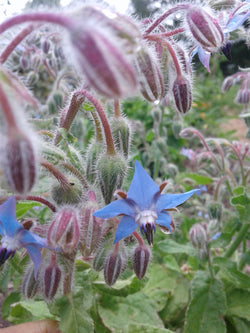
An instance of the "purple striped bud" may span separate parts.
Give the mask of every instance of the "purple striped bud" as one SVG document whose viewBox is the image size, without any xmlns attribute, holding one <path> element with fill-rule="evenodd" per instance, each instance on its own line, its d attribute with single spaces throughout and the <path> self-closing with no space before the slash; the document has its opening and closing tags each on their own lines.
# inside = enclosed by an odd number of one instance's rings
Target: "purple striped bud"
<svg viewBox="0 0 250 333">
<path fill-rule="evenodd" d="M 48 39 L 44 39 L 42 42 L 41 47 L 43 52 L 46 54 L 49 52 L 51 44 L 49 40 Z"/>
<path fill-rule="evenodd" d="M 133 256 L 132 254 L 133 262 L 133 268 L 135 273 L 139 280 L 141 280 L 144 276 L 146 272 L 150 258 L 151 254 L 149 248 L 144 244 L 142 245 L 140 245 L 133 250 Z"/>
<path fill-rule="evenodd" d="M 107 285 L 111 286 L 115 283 L 119 276 L 123 271 L 125 267 L 127 262 L 127 258 L 121 250 L 120 252 L 118 247 L 118 250 L 115 246 L 115 249 L 109 254 L 105 260 L 104 267 L 104 278 Z"/>
<path fill-rule="evenodd" d="M 195 248 L 202 249 L 206 246 L 208 241 L 208 237 L 206 223 L 197 223 L 193 225 L 190 230 L 189 233 L 190 240 L 192 244 Z"/>
<path fill-rule="evenodd" d="M 92 191 L 88 191 L 88 201 L 84 205 L 84 206 L 80 211 L 80 220 L 81 226 L 82 252 L 84 257 L 88 257 L 94 250 L 96 250 L 100 240 L 101 235 L 101 231 L 103 220 L 97 217 L 93 216 L 93 213 L 98 209 L 98 205 L 96 199 L 95 193 Z"/>
<path fill-rule="evenodd" d="M 48 300 L 52 300 L 55 296 L 57 291 L 60 284 L 61 276 L 61 270 L 57 264 L 56 261 L 56 256 L 53 252 L 50 264 L 45 268 L 43 277 L 42 286 L 42 292 L 44 297 Z"/>
<path fill-rule="evenodd" d="M 229 76 L 225 78 L 222 84 L 221 88 L 221 92 L 224 93 L 226 92 L 233 86 L 234 82 L 234 78 L 231 76 Z"/>
<path fill-rule="evenodd" d="M 29 266 L 27 271 L 25 275 L 24 276 L 22 284 L 22 292 L 25 298 L 32 298 L 37 294 L 39 286 L 40 281 L 37 279 L 35 279 L 34 270 L 33 264 L 32 266 Z"/>
<path fill-rule="evenodd" d="M 11 189 L 15 192 L 24 195 L 30 191 L 35 182 L 36 174 L 36 161 L 34 148 L 32 143 L 30 139 L 21 131 L 14 130 L 10 131 L 5 144 L 2 153 L 2 162 L 5 176 Z"/>
<path fill-rule="evenodd" d="M 54 219 L 49 227 L 47 237 L 49 245 L 55 248 L 59 246 L 64 253 L 69 253 L 75 252 L 79 243 L 80 237 L 80 231 L 78 215 L 76 211 L 73 208 L 65 206 L 60 209 L 55 215 Z"/>
<path fill-rule="evenodd" d="M 236 96 L 234 100 L 236 102 L 234 103 L 241 104 L 249 104 L 250 100 L 250 89 L 249 91 L 248 87 L 241 87 L 238 91 Z"/>
<path fill-rule="evenodd" d="M 184 113 L 184 114 L 190 110 L 192 102 L 192 90 L 190 82 L 187 78 L 182 75 L 181 76 L 177 76 L 176 80 L 174 82 L 172 92 L 173 90 L 173 94 L 176 107 L 179 112 Z"/>
<path fill-rule="evenodd" d="M 148 51 L 144 48 L 139 51 L 136 55 L 135 64 L 136 69 L 138 73 L 139 77 L 140 90 L 145 99 L 150 102 L 155 102 L 161 100 L 163 93 L 163 78 L 157 63 L 152 57 Z"/>
<path fill-rule="evenodd" d="M 216 18 L 211 16 L 203 9 L 199 7 L 191 6 L 187 12 L 186 19 L 188 26 L 194 38 L 203 48 L 209 52 L 213 52 L 216 49 L 221 47 L 223 43 L 224 36 L 221 28 Z"/>
<path fill-rule="evenodd" d="M 83 29 L 76 27 L 71 33 L 71 40 L 73 48 L 75 52 L 78 63 L 82 71 L 85 75 L 90 85 L 99 93 L 109 98 L 118 98 L 125 97 L 132 94 L 136 88 L 136 79 L 134 71 L 126 56 L 124 54 L 116 38 L 109 33 L 106 33 L 105 29 L 100 29 L 95 25 L 91 26 L 87 26 Z"/>
</svg>

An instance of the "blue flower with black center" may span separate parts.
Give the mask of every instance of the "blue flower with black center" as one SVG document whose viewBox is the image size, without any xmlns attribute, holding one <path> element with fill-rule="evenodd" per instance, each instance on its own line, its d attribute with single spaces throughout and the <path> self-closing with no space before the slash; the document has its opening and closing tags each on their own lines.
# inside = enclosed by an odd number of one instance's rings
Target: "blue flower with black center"
<svg viewBox="0 0 250 333">
<path fill-rule="evenodd" d="M 196 189 L 180 194 L 161 194 L 161 189 L 147 173 L 137 160 L 135 163 L 135 172 L 129 189 L 126 198 L 117 200 L 109 204 L 103 208 L 95 212 L 93 215 L 104 219 L 113 217 L 119 215 L 125 215 L 121 218 L 116 231 L 114 243 L 115 243 L 128 236 L 134 232 L 139 227 L 142 233 L 144 233 L 150 246 L 153 241 L 153 232 L 157 225 L 161 228 L 166 228 L 171 231 L 171 217 L 167 211 L 183 203 L 195 193 L 199 193 L 200 189 Z"/>
<path fill-rule="evenodd" d="M 35 277 L 40 266 L 42 261 L 42 256 L 40 250 L 44 247 L 48 247 L 46 240 L 27 230 L 17 221 L 16 216 L 16 204 L 14 196 L 12 196 L 0 206 L 0 235 L 2 236 L 1 240 L 0 253 L 0 266 L 9 258 L 14 256 L 16 250 L 20 249 L 22 246 L 26 249 L 30 257 L 33 262 L 35 267 L 34 271 Z"/>
</svg>

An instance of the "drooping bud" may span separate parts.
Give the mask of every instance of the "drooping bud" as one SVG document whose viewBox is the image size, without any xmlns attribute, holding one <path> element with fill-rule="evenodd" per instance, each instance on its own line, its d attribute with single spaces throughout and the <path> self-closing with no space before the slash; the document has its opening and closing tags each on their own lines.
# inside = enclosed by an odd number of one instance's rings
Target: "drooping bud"
<svg viewBox="0 0 250 333">
<path fill-rule="evenodd" d="M 119 117 L 115 117 L 110 120 L 110 124 L 112 132 L 112 136 L 114 141 L 115 146 L 120 153 L 126 158 L 127 158 L 130 151 L 131 138 L 132 134 L 131 127 L 127 119 L 121 116 Z"/>
<path fill-rule="evenodd" d="M 107 285 L 112 286 L 116 281 L 120 275 L 123 271 L 127 263 L 127 259 L 126 255 L 124 255 L 123 251 L 119 251 L 118 243 L 116 243 L 114 250 L 109 254 L 105 260 L 104 267 L 104 278 Z"/>
<path fill-rule="evenodd" d="M 39 286 L 40 281 L 37 279 L 35 279 L 34 270 L 33 264 L 32 266 L 29 266 L 25 275 L 24 276 L 22 284 L 22 292 L 25 298 L 32 298 L 37 294 Z"/>
<path fill-rule="evenodd" d="M 241 87 L 238 91 L 236 96 L 234 100 L 236 102 L 234 103 L 241 104 L 249 104 L 250 102 L 250 89 L 249 91 L 248 87 Z"/>
<path fill-rule="evenodd" d="M 234 78 L 231 76 L 229 76 L 225 78 L 222 84 L 221 88 L 221 92 L 224 93 L 226 92 L 233 86 L 234 82 Z"/>
<path fill-rule="evenodd" d="M 67 177 L 69 186 L 65 186 L 65 184 L 58 182 L 55 183 L 52 187 L 51 192 L 51 196 L 55 202 L 59 205 L 68 204 L 72 204 L 76 205 L 81 202 L 83 193 L 83 188 L 81 183 L 78 178 L 77 178 L 73 176 L 69 176 L 71 177 Z"/>
<path fill-rule="evenodd" d="M 70 35 L 73 49 L 76 53 L 76 57 L 81 70 L 85 75 L 90 85 L 99 93 L 109 98 L 114 98 L 118 99 L 132 94 L 136 88 L 136 79 L 134 71 L 131 65 L 119 46 L 119 41 L 102 27 L 101 29 L 96 25 L 88 25 L 83 28 L 76 26 Z"/>
<path fill-rule="evenodd" d="M 199 7 L 191 6 L 187 12 L 186 20 L 191 33 L 195 40 L 208 52 L 212 52 L 216 49 L 221 47 L 223 43 L 224 36 L 221 28 L 216 18 L 211 16 L 203 9 Z"/>
<path fill-rule="evenodd" d="M 190 241 L 194 247 L 200 249 L 204 249 L 208 241 L 208 237 L 206 225 L 205 223 L 195 223 L 191 228 L 189 232 Z"/>
<path fill-rule="evenodd" d="M 146 272 L 148 265 L 150 259 L 151 253 L 148 247 L 144 244 L 142 245 L 140 245 L 133 250 L 132 259 L 133 257 L 133 268 L 135 273 L 139 280 L 141 280 L 144 276 Z"/>
<path fill-rule="evenodd" d="M 219 222 L 221 219 L 222 211 L 222 207 L 221 203 L 217 202 L 212 202 L 208 204 L 208 213 L 210 218 L 213 219 L 217 219 Z"/>
<path fill-rule="evenodd" d="M 49 52 L 51 44 L 49 40 L 47 38 L 43 40 L 41 45 L 42 51 L 46 54 Z"/>
<path fill-rule="evenodd" d="M 55 296 L 57 291 L 60 284 L 61 276 L 61 270 L 57 263 L 56 262 L 56 255 L 54 252 L 51 257 L 51 261 L 50 263 L 45 269 L 43 274 L 42 289 L 43 296 L 48 300 L 52 300 Z"/>
<path fill-rule="evenodd" d="M 25 53 L 23 53 L 20 59 L 20 65 L 21 67 L 24 71 L 29 69 L 30 65 L 30 57 Z"/>
<path fill-rule="evenodd" d="M 27 76 L 26 79 L 26 85 L 29 87 L 31 87 L 37 83 L 39 79 L 39 77 L 38 73 L 34 71 L 30 71 Z"/>
<path fill-rule="evenodd" d="M 19 130 L 10 130 L 6 139 L 6 142 L 3 148 L 2 153 L 2 162 L 5 175 L 6 178 L 10 187 L 13 191 L 23 195 L 30 191 L 33 186 L 35 182 L 36 174 L 36 162 L 35 151 L 32 143 L 29 137 Z"/>
<path fill-rule="evenodd" d="M 125 175 L 126 169 L 126 165 L 122 157 L 116 154 L 115 155 L 103 154 L 98 161 L 96 169 L 97 171 L 97 176 L 101 189 L 102 194 L 106 205 L 111 202 L 113 194 L 115 190 L 121 187 Z"/>
<path fill-rule="evenodd" d="M 160 101 L 162 97 L 164 88 L 163 87 L 163 78 L 157 63 L 156 62 L 144 47 L 137 52 L 135 60 L 135 66 L 138 73 L 139 77 L 140 90 L 142 94 L 147 101 L 152 102 Z"/>
<path fill-rule="evenodd" d="M 88 201 L 84 205 L 84 206 L 80 211 L 81 234 L 81 239 L 82 245 L 81 245 L 83 257 L 87 257 L 95 250 L 96 250 L 100 240 L 103 220 L 97 217 L 93 216 L 93 213 L 98 209 L 98 205 L 96 199 L 95 193 L 92 191 L 88 191 Z"/>
<path fill-rule="evenodd" d="M 80 237 L 80 231 L 78 213 L 71 207 L 65 206 L 60 209 L 55 215 L 54 219 L 49 227 L 47 237 L 49 245 L 55 248 L 59 246 L 64 253 L 71 253 L 75 252 L 79 243 Z"/>
<path fill-rule="evenodd" d="M 103 150 L 103 143 L 99 141 L 93 141 L 89 146 L 87 150 L 86 157 L 86 176 L 89 182 L 94 183 L 96 180 L 96 167 L 97 161 L 99 157 Z"/>
<path fill-rule="evenodd" d="M 178 75 L 173 85 L 173 90 L 172 88 L 175 104 L 178 111 L 184 114 L 188 112 L 190 110 L 192 102 L 192 90 L 190 82 L 187 78 L 182 75 L 180 76 Z"/>
</svg>

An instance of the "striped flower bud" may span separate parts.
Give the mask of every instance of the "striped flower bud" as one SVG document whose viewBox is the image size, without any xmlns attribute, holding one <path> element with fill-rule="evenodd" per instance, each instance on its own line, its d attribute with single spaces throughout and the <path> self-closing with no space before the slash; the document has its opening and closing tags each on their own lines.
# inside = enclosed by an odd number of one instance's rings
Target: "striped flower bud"
<svg viewBox="0 0 250 333">
<path fill-rule="evenodd" d="M 241 87 L 238 91 L 236 96 L 234 100 L 236 102 L 234 103 L 241 104 L 249 104 L 250 100 L 250 89 L 249 91 L 248 87 Z"/>
<path fill-rule="evenodd" d="M 222 84 L 221 88 L 221 92 L 224 93 L 226 92 L 233 86 L 234 82 L 234 78 L 231 76 L 229 76 L 225 78 Z"/>
<path fill-rule="evenodd" d="M 89 146 L 87 150 L 86 157 L 86 176 L 89 182 L 94 183 L 96 180 L 96 167 L 97 161 L 99 157 L 103 150 L 103 146 L 102 142 L 98 141 L 93 141 Z"/>
<path fill-rule="evenodd" d="M 182 75 L 178 75 L 173 85 L 173 90 L 172 88 L 175 104 L 178 111 L 184 114 L 188 112 L 190 110 L 192 102 L 192 90 L 190 82 L 187 78 Z"/>
<path fill-rule="evenodd" d="M 97 166 L 97 177 L 105 203 L 106 204 L 110 203 L 112 199 L 113 194 L 115 190 L 121 187 L 125 174 L 126 170 L 126 166 L 124 161 L 120 155 L 114 154 L 116 155 L 103 154 L 98 161 Z"/>
<path fill-rule="evenodd" d="M 137 52 L 135 60 L 135 67 L 137 71 L 139 78 L 140 90 L 145 99 L 150 102 L 155 102 L 161 100 L 163 93 L 163 78 L 157 63 L 156 62 L 144 47 Z"/>
<path fill-rule="evenodd" d="M 83 29 L 76 26 L 74 30 L 71 31 L 71 41 L 76 57 L 79 66 L 91 86 L 99 93 L 109 98 L 118 98 L 125 97 L 132 94 L 136 88 L 136 79 L 134 71 L 131 65 L 119 46 L 119 41 L 112 35 L 108 29 L 98 28 L 98 25 L 87 25 Z"/>
<path fill-rule="evenodd" d="M 55 248 L 59 246 L 64 253 L 70 253 L 75 252 L 79 243 L 80 237 L 80 233 L 79 220 L 77 212 L 73 208 L 65 206 L 60 209 L 55 215 L 54 219 L 49 227 L 47 237 L 49 245 Z"/>
<path fill-rule="evenodd" d="M 208 213 L 210 218 L 213 219 L 217 219 L 219 221 L 221 220 L 222 212 L 222 207 L 221 203 L 217 202 L 212 202 L 208 204 Z"/>
<path fill-rule="evenodd" d="M 46 300 L 52 300 L 55 296 L 57 291 L 60 284 L 61 276 L 61 270 L 57 264 L 56 261 L 56 256 L 53 252 L 50 264 L 46 267 L 43 274 L 42 289 L 42 293 Z"/>
<path fill-rule="evenodd" d="M 48 54 L 49 51 L 51 46 L 51 42 L 47 39 L 44 39 L 41 44 L 42 51 L 46 54 Z"/>
<path fill-rule="evenodd" d="M 144 244 L 142 245 L 140 245 L 133 250 L 132 258 L 133 260 L 133 268 L 135 273 L 139 280 L 141 280 L 144 276 L 146 272 L 150 258 L 151 254 L 149 248 Z"/>
<path fill-rule="evenodd" d="M 34 270 L 34 268 L 32 264 L 31 266 L 29 266 L 27 271 L 25 275 L 24 276 L 22 284 L 22 292 L 25 298 L 32 298 L 37 294 L 39 287 L 39 283 L 41 282 L 37 279 L 35 279 Z"/>
<path fill-rule="evenodd" d="M 205 223 L 195 223 L 191 228 L 189 232 L 190 241 L 194 247 L 200 249 L 204 249 L 208 241 L 208 237 L 206 225 Z"/>
<path fill-rule="evenodd" d="M 88 201 L 84 205 L 84 206 L 80 211 L 81 234 L 82 244 L 82 252 L 84 257 L 88 257 L 97 247 L 99 243 L 101 235 L 101 231 L 103 220 L 97 217 L 93 216 L 93 213 L 98 209 L 98 205 L 96 199 L 95 193 L 92 191 L 88 191 Z"/>
<path fill-rule="evenodd" d="M 216 18 L 211 16 L 203 9 L 199 7 L 191 6 L 187 12 L 186 21 L 191 33 L 194 38 L 203 48 L 209 52 L 213 52 L 216 49 L 221 47 L 223 43 L 224 36 L 221 28 Z"/>
<path fill-rule="evenodd" d="M 37 173 L 35 151 L 32 142 L 29 137 L 22 132 L 18 130 L 10 130 L 6 139 L 6 141 L 2 151 L 2 162 L 5 176 L 11 189 L 15 192 L 24 195 L 31 190 L 35 182 L 36 174 Z"/>
<path fill-rule="evenodd" d="M 83 193 L 83 188 L 81 183 L 78 178 L 71 176 L 67 178 L 68 180 L 69 186 L 64 186 L 66 185 L 58 182 L 56 182 L 52 187 L 51 192 L 51 196 L 55 202 L 59 205 L 70 204 L 77 204 L 81 202 Z"/>
<path fill-rule="evenodd" d="M 132 132 L 131 127 L 128 120 L 124 117 L 120 116 L 122 117 L 115 117 L 111 119 L 110 124 L 111 122 L 112 135 L 114 142 L 115 146 L 119 152 L 120 153 L 126 158 L 127 158 L 130 151 L 130 147 L 131 141 Z"/>
<path fill-rule="evenodd" d="M 105 281 L 108 286 L 112 286 L 116 281 L 120 275 L 124 270 L 125 267 L 127 263 L 127 257 L 125 256 L 124 255 L 123 251 L 119 251 L 119 247 L 117 250 L 116 245 L 114 249 L 114 250 L 106 257 L 104 265 L 104 277 Z"/>
</svg>

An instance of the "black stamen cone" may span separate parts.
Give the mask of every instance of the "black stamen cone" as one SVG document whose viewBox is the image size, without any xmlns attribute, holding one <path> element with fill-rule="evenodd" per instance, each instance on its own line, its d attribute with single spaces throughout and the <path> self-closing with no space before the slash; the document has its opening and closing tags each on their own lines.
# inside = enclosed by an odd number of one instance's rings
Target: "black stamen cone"
<svg viewBox="0 0 250 333">
<path fill-rule="evenodd" d="M 152 225 L 149 223 L 147 223 L 144 229 L 145 234 L 148 242 L 150 246 L 153 244 L 153 232 L 154 228 L 153 225 Z"/>
<path fill-rule="evenodd" d="M 0 266 L 4 264 L 6 260 L 10 257 L 11 254 L 13 258 L 14 253 L 13 251 L 9 251 L 5 248 L 1 248 L 0 251 Z"/>
</svg>

